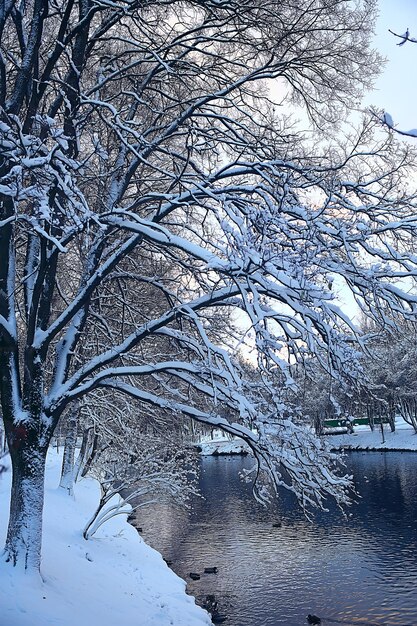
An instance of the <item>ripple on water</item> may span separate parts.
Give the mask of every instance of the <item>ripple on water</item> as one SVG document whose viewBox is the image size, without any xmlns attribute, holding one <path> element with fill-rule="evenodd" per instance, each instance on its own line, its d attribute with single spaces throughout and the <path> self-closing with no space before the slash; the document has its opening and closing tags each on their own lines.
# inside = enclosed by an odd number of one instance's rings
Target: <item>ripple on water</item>
<svg viewBox="0 0 417 626">
<path fill-rule="evenodd" d="M 173 561 L 173 570 L 187 579 L 189 591 L 203 601 L 207 594 L 215 594 L 222 611 L 228 615 L 227 626 L 305 626 L 307 613 L 313 613 L 329 620 L 327 624 L 375 624 L 379 626 L 417 626 L 417 524 L 415 510 L 417 499 L 417 454 L 372 454 L 351 453 L 349 457 L 350 468 L 362 497 L 352 510 L 353 515 L 345 518 L 332 508 L 328 514 L 318 513 L 311 523 L 307 522 L 288 493 L 281 493 L 276 509 L 266 511 L 253 500 L 249 486 L 238 481 L 238 471 L 252 463 L 248 458 L 203 458 L 201 485 L 204 498 L 194 502 L 192 514 L 188 517 L 163 508 L 139 511 L 144 537 L 168 559 Z M 190 571 L 202 573 L 200 581 L 191 581 L 187 577 Z M 204 574 L 204 566 L 218 566 L 218 574 Z M 278 519 L 283 520 L 280 528 L 271 526 Z"/>
</svg>

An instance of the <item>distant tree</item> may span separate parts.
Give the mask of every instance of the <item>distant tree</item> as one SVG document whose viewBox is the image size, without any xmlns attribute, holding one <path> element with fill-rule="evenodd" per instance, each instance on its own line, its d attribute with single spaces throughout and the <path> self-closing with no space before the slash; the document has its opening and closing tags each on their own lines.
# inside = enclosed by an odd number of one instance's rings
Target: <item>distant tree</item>
<svg viewBox="0 0 417 626">
<path fill-rule="evenodd" d="M 327 277 L 338 275 L 376 319 L 381 316 L 381 301 L 399 313 L 414 315 L 417 298 L 393 285 L 395 278 L 416 275 L 415 256 L 406 252 L 416 235 L 415 193 L 404 191 L 403 181 L 410 171 L 411 150 L 376 132 L 377 121 L 364 119 L 359 129 L 338 143 L 325 144 L 324 135 L 354 106 L 377 72 L 380 58 L 369 48 L 374 2 L 267 0 L 238 3 L 233 0 L 114 2 L 30 0 L 24 3 L 9 0 L 0 9 L 0 391 L 2 414 L 13 470 L 10 518 L 4 555 L 7 562 L 36 570 L 40 565 L 45 456 L 61 415 L 96 390 L 116 391 L 138 400 L 142 406 L 171 412 L 175 420 L 184 417 L 244 438 L 255 455 L 258 473 L 296 493 L 303 507 L 322 506 L 324 497 L 333 495 L 339 504 L 348 501 L 349 478 L 336 472 L 336 460 L 319 440 L 288 414 L 273 386 L 277 369 L 285 387 L 294 385 L 289 365 L 313 353 L 329 373 L 355 376 L 355 327 L 336 305 Z M 261 382 L 276 406 L 264 413 L 237 365 L 211 325 L 212 310 L 235 314 L 256 352 Z M 321 140 L 295 133 L 285 114 L 294 101 L 305 109 Z M 140 306 L 142 295 L 157 306 Z"/>
<path fill-rule="evenodd" d="M 315 359 L 309 359 L 299 365 L 295 374 L 295 379 L 297 383 L 297 389 L 293 401 L 298 406 L 302 416 L 307 423 L 314 426 L 317 435 L 323 434 L 326 420 L 335 419 L 341 416 L 343 410 L 341 406 L 339 394 L 339 385 L 337 381 L 317 363 Z"/>
<path fill-rule="evenodd" d="M 409 321 L 399 318 L 394 318 L 386 328 L 376 326 L 368 322 L 364 327 L 368 335 L 367 346 L 367 352 L 363 358 L 367 375 L 367 381 L 363 388 L 361 400 L 367 411 L 373 429 L 376 417 L 378 421 L 384 420 L 389 423 L 391 430 L 395 431 L 395 417 L 398 413 L 417 431 L 417 370 L 416 366 L 417 352 L 417 331 L 415 321 Z"/>
</svg>

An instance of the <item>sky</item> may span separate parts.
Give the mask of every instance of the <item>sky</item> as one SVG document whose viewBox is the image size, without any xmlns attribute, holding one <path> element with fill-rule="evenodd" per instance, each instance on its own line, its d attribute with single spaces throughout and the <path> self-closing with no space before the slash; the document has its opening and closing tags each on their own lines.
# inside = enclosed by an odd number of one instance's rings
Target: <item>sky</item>
<svg viewBox="0 0 417 626">
<path fill-rule="evenodd" d="M 407 43 L 402 46 L 396 45 L 401 41 L 390 33 L 389 29 L 399 34 L 404 34 L 408 27 L 411 37 L 417 38 L 417 0 L 379 0 L 379 16 L 375 25 L 375 38 L 373 42 L 374 47 L 386 58 L 386 63 L 380 76 L 376 81 L 374 90 L 365 95 L 363 103 L 364 107 L 375 106 L 390 113 L 397 128 L 404 131 L 417 128 L 417 83 L 416 79 L 417 67 L 417 44 Z M 352 296 L 342 284 L 336 284 L 335 288 L 341 308 L 357 322 L 359 310 Z M 404 139 L 404 141 L 417 141 Z"/>
<path fill-rule="evenodd" d="M 374 91 L 368 94 L 365 99 L 365 105 L 374 105 L 389 112 L 400 130 L 409 130 L 417 127 L 417 84 L 416 79 L 417 57 L 417 44 L 407 43 L 401 47 L 397 45 L 400 40 L 396 38 L 388 32 L 389 29 L 402 35 L 409 27 L 411 37 L 417 38 L 417 0 L 379 0 L 379 17 L 376 23 L 376 36 L 373 44 L 387 59 L 386 65 L 375 85 Z"/>
</svg>

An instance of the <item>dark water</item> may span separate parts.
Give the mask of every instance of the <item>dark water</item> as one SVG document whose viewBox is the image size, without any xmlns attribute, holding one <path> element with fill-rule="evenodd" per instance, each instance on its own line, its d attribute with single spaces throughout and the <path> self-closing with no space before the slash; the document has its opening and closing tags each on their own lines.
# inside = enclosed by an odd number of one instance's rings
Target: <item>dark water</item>
<svg viewBox="0 0 417 626">
<path fill-rule="evenodd" d="M 252 464 L 250 458 L 232 457 L 207 457 L 202 459 L 201 488 L 204 498 L 195 502 L 191 514 L 184 514 L 164 508 L 139 511 L 138 516 L 144 538 L 172 562 L 172 568 L 187 581 L 187 589 L 202 603 L 207 594 L 215 594 L 220 612 L 228 615 L 226 626 L 246 626 L 305 625 L 308 612 L 320 616 L 323 624 L 417 625 L 417 453 L 356 452 L 349 455 L 348 464 L 362 499 L 350 509 L 348 520 L 336 510 L 316 515 L 312 522 L 307 521 L 295 504 L 291 494 L 281 493 L 276 510 L 265 510 L 253 500 L 249 486 L 238 479 L 239 470 Z M 206 566 L 218 566 L 218 574 L 202 574 Z M 201 573 L 200 581 L 190 581 L 189 572 Z M 283 520 L 280 528 L 271 526 L 278 519 Z"/>
</svg>

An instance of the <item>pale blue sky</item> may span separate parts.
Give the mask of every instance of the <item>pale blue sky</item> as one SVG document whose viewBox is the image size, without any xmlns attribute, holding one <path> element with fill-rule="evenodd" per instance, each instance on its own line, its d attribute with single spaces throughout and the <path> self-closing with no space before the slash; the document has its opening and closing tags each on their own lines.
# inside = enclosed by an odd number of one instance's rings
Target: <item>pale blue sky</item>
<svg viewBox="0 0 417 626">
<path fill-rule="evenodd" d="M 408 130 L 412 128 L 417 128 L 417 84 L 416 80 L 417 68 L 417 44 L 407 43 L 400 47 L 396 44 L 400 41 L 387 31 L 390 29 L 401 34 L 409 28 L 411 37 L 417 38 L 417 0 L 379 0 L 379 8 L 380 14 L 376 26 L 375 47 L 388 59 L 384 71 L 375 85 L 376 89 L 365 97 L 365 104 L 373 104 L 389 112 L 400 130 Z"/>
<path fill-rule="evenodd" d="M 395 125 L 401 130 L 409 130 L 417 127 L 417 44 L 407 43 L 401 47 L 397 45 L 400 40 L 389 33 L 389 29 L 402 35 L 409 27 L 410 36 L 417 39 L 417 0 L 379 0 L 379 17 L 376 24 L 376 33 L 374 45 L 387 60 L 382 73 L 376 83 L 373 91 L 365 95 L 363 106 L 374 105 L 389 112 L 393 117 Z M 358 311 L 356 303 L 348 290 L 339 281 L 336 285 L 338 292 L 338 299 L 342 309 L 350 316 L 355 317 Z M 411 142 L 417 141 L 412 138 Z"/>
</svg>

